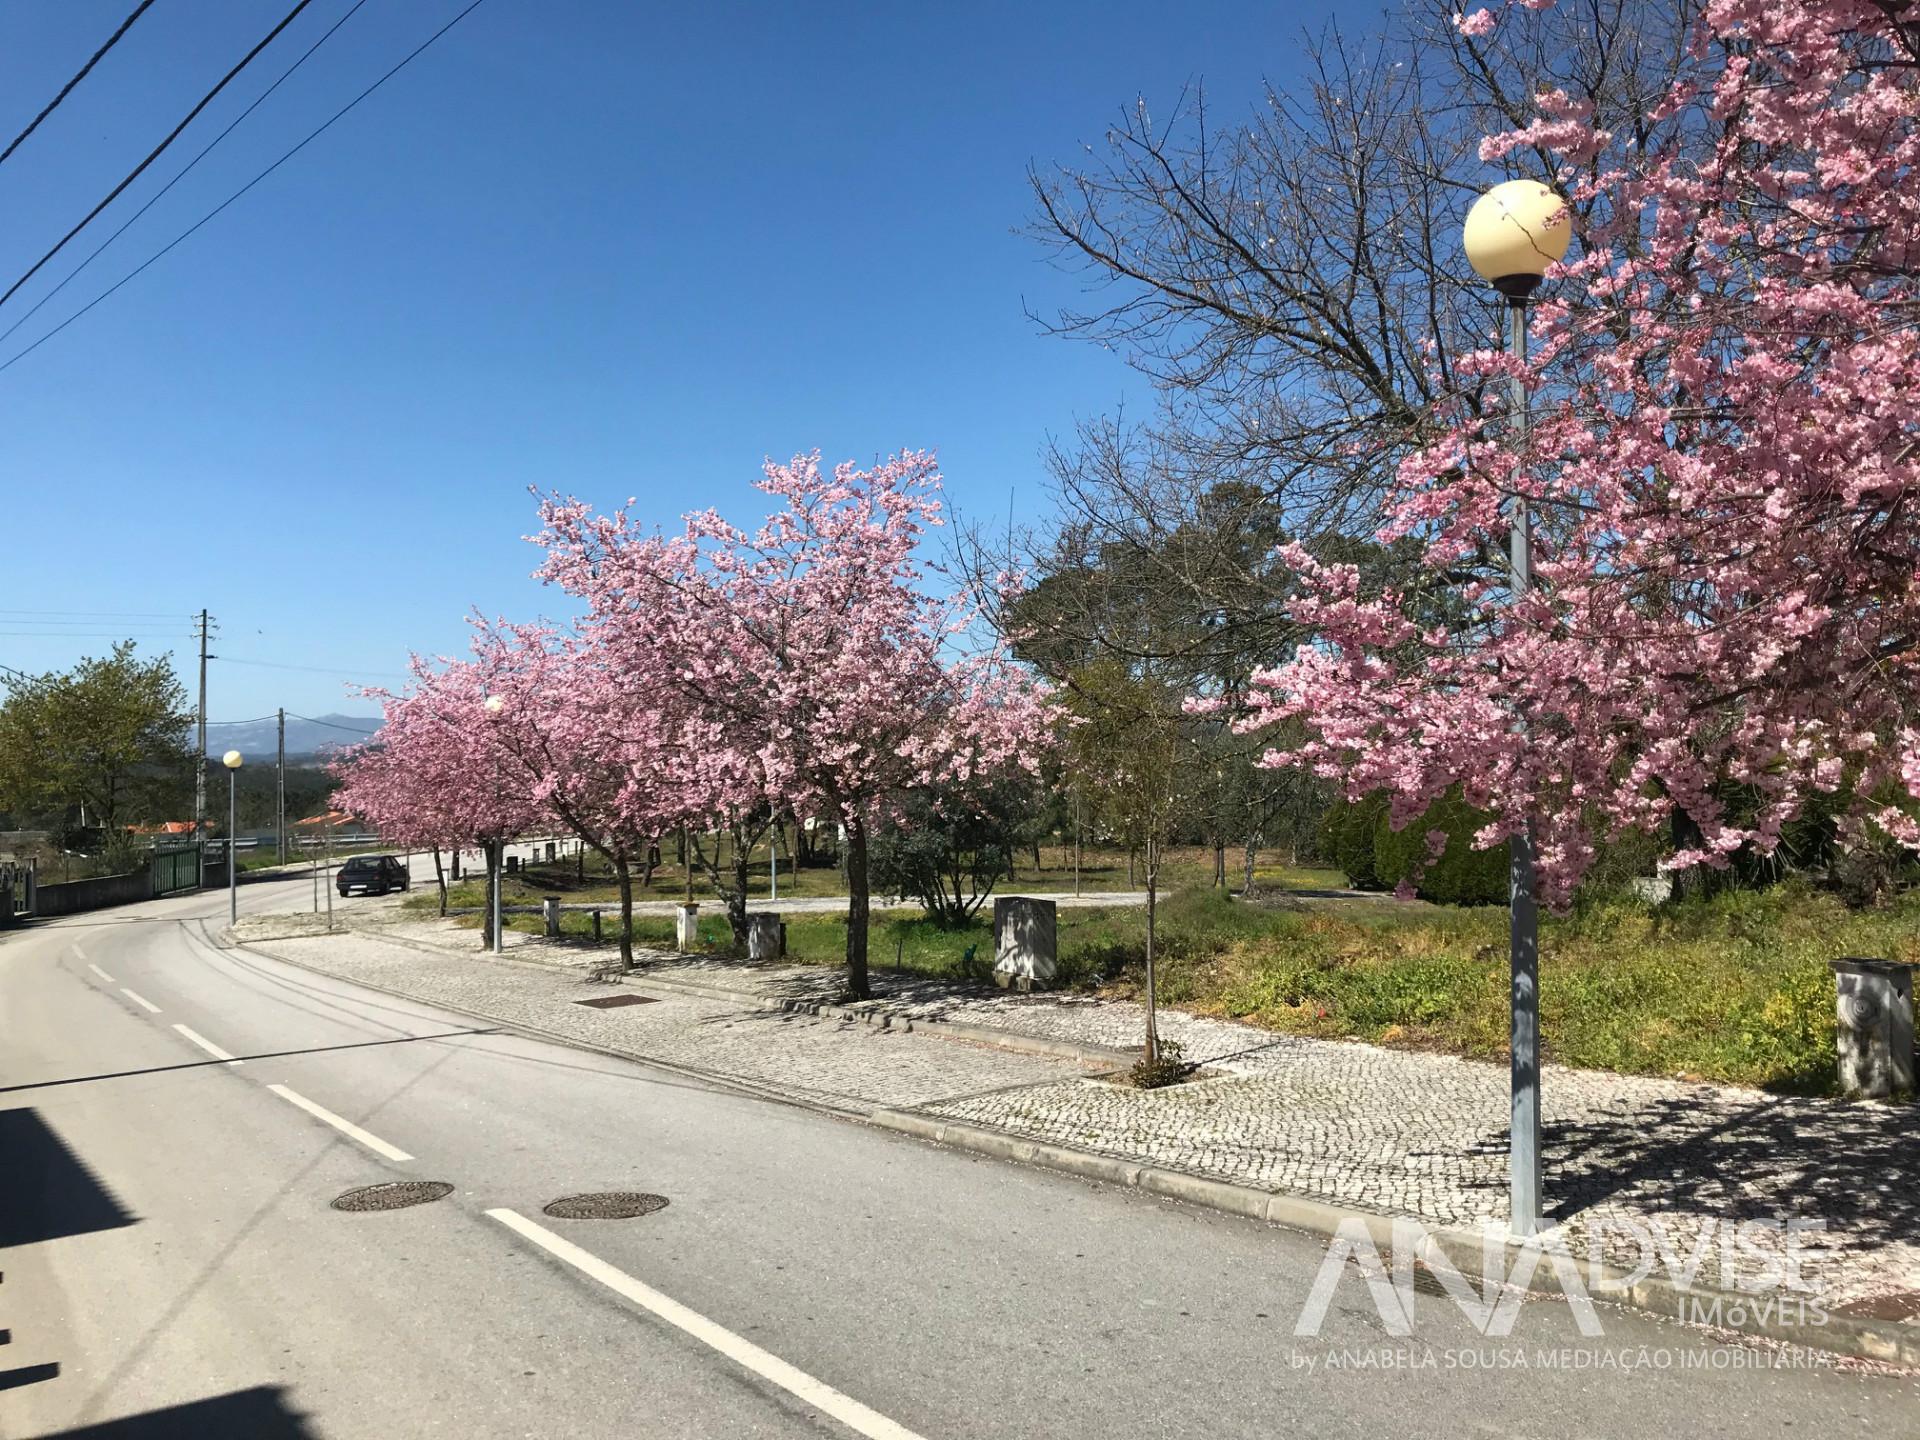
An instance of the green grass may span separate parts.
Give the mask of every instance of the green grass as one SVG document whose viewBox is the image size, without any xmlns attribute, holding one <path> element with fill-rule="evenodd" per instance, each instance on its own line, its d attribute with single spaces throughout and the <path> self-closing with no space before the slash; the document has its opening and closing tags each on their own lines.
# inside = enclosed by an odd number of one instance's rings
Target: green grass
<svg viewBox="0 0 1920 1440">
<path fill-rule="evenodd" d="M 1541 924 L 1542 1030 L 1547 1059 L 1570 1066 L 1741 1083 L 1802 1093 L 1826 1093 L 1835 1087 L 1833 958 L 1851 953 L 1920 962 L 1920 892 L 1880 910 L 1851 911 L 1829 893 L 1793 883 L 1657 908 L 1625 898 L 1594 902 Z M 1507 917 L 1504 908 L 1411 907 L 1377 902 L 1270 911 L 1201 887 L 1166 896 L 1159 914 L 1159 992 L 1163 1003 L 1285 1031 L 1500 1060 L 1506 1055 L 1508 1013 Z M 1137 906 L 1058 911 L 1062 986 L 1134 999 L 1143 991 L 1144 914 Z M 916 910 L 876 913 L 868 951 L 873 969 L 982 980 L 991 967 L 991 928 L 984 918 L 961 930 L 940 930 Z M 791 960 L 833 966 L 844 958 L 845 924 L 841 916 L 795 915 L 787 921 Z M 700 921 L 703 946 L 724 952 L 731 940 L 724 916 L 709 910 Z M 635 938 L 644 945 L 671 944 L 670 920 L 639 919 Z M 590 921 L 575 911 L 562 921 L 569 933 L 584 934 Z M 539 916 L 520 916 L 514 928 L 538 931 Z M 609 913 L 604 928 L 610 945 L 618 918 Z"/>
<path fill-rule="evenodd" d="M 534 865 L 509 875 L 502 890 L 505 905 L 535 904 L 554 894 L 571 903 L 618 904 L 618 887 L 604 863 L 590 853 L 583 873 L 571 859 Z M 1072 847 L 1043 846 L 1041 866 L 1033 866 L 1030 853 L 1018 856 L 1014 879 L 1001 882 L 997 890 L 1015 892 L 1074 893 L 1075 883 Z M 1337 870 L 1289 865 L 1277 851 L 1266 851 L 1257 858 L 1256 884 L 1266 888 L 1315 889 L 1344 887 L 1345 879 Z M 1143 889 L 1145 876 L 1137 869 L 1130 881 L 1124 853 L 1088 848 L 1084 853 L 1079 885 L 1085 894 Z M 831 866 L 809 867 L 796 872 L 783 861 L 778 880 L 782 898 L 840 896 L 847 892 L 839 870 Z M 1212 854 L 1194 847 L 1170 851 L 1162 871 L 1161 888 L 1166 891 L 1211 884 Z M 635 901 L 677 900 L 685 895 L 685 876 L 681 868 L 670 863 L 656 868 L 650 885 L 642 886 L 635 871 Z M 470 870 L 449 887 L 449 904 L 457 908 L 484 904 L 484 875 Z M 423 893 L 412 902 L 415 908 L 438 904 L 431 859 L 415 861 L 415 887 Z M 771 890 L 769 870 L 763 853 L 750 868 L 750 896 L 765 899 Z M 717 897 L 705 874 L 696 870 L 693 892 L 696 901 L 712 904 Z M 1239 854 L 1228 852 L 1228 882 L 1236 888 L 1243 878 Z M 670 845 L 663 849 L 669 862 L 673 853 Z"/>
</svg>

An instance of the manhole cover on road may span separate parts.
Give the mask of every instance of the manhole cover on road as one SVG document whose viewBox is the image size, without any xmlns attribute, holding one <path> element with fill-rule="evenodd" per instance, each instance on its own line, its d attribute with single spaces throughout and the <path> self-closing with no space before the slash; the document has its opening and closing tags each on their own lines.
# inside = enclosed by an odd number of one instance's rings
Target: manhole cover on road
<svg viewBox="0 0 1920 1440">
<path fill-rule="evenodd" d="M 452 1192 L 455 1186 L 444 1182 L 409 1181 L 405 1182 L 388 1182 L 357 1188 L 344 1193 L 331 1202 L 333 1208 L 344 1211 L 380 1211 L 398 1209 L 439 1200 Z"/>
<path fill-rule="evenodd" d="M 573 1003 L 596 1008 L 611 1008 L 652 1003 L 657 1003 L 657 997 L 649 997 L 636 994 L 626 993 L 578 1000 Z"/>
<path fill-rule="evenodd" d="M 667 1206 L 668 1199 L 661 1195 L 638 1192 L 604 1192 L 563 1197 L 544 1207 L 544 1213 L 550 1217 L 568 1219 L 625 1219 L 651 1214 Z"/>
</svg>

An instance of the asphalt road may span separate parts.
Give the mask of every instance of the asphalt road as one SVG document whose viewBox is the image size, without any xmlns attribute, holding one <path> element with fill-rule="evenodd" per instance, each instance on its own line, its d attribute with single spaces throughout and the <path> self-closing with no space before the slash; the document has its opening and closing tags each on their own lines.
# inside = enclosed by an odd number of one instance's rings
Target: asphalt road
<svg viewBox="0 0 1920 1440">
<path fill-rule="evenodd" d="M 0 1434 L 7 1437 L 712 1436 L 1594 1436 L 1910 1434 L 1920 1428 L 1920 1392 L 1910 1379 L 1755 1365 L 1760 1355 L 1624 1312 L 1603 1309 L 1604 1338 L 1581 1340 L 1564 1305 L 1529 1304 L 1510 1341 L 1486 1340 L 1447 1302 L 1423 1296 L 1411 1342 L 1388 1336 L 1360 1279 L 1343 1280 L 1320 1336 L 1295 1339 L 1294 1326 L 1325 1253 L 1320 1241 L 1126 1191 L 950 1152 L 819 1113 L 693 1083 L 673 1074 L 509 1035 L 209 942 L 227 908 L 221 895 L 182 897 L 55 922 L 0 940 Z M 655 1191 L 671 1203 L 657 1214 L 619 1221 L 549 1220 L 541 1207 L 569 1193 Z M 446 1199 L 385 1213 L 341 1213 L 329 1202 L 352 1187 L 405 1178 L 448 1182 Z M 302 879 L 245 886 L 246 910 L 298 908 Z"/>
</svg>

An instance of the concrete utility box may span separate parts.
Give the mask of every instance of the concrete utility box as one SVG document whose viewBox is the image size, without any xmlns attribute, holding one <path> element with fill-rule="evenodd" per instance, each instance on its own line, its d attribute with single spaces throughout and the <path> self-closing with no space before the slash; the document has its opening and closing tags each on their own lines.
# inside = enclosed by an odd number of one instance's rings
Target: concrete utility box
<svg viewBox="0 0 1920 1440">
<path fill-rule="evenodd" d="M 549 938 L 558 939 L 561 935 L 561 901 L 556 897 L 547 897 L 542 901 L 545 934 Z"/>
<path fill-rule="evenodd" d="M 758 961 L 776 960 L 784 955 L 784 927 L 778 914 L 762 912 L 748 916 L 748 959 Z"/>
<path fill-rule="evenodd" d="M 1057 921 L 1055 901 L 1023 897 L 999 897 L 994 902 L 995 981 L 1000 987 L 1028 991 L 1051 984 L 1057 971 Z"/>
<path fill-rule="evenodd" d="M 698 922 L 699 908 L 697 904 L 689 903 L 677 906 L 675 932 L 677 949 L 683 953 L 691 952 L 696 948 L 698 941 Z"/>
<path fill-rule="evenodd" d="M 1861 1098 L 1880 1099 L 1913 1094 L 1915 1087 L 1915 1039 L 1912 998 L 1912 965 L 1872 958 L 1844 957 L 1830 962 L 1836 976 L 1839 1079 L 1843 1092 Z"/>
</svg>

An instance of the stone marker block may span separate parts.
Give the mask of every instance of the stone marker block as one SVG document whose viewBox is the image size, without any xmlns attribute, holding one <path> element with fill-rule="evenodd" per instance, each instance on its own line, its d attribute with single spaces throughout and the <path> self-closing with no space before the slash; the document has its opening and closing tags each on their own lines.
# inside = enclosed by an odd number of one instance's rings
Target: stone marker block
<svg viewBox="0 0 1920 1440">
<path fill-rule="evenodd" d="M 999 897 L 994 902 L 995 981 L 998 986 L 1026 991 L 1052 983 L 1057 969 L 1057 921 L 1055 901 L 1024 897 Z"/>
<path fill-rule="evenodd" d="M 556 897 L 546 897 L 542 903 L 545 935 L 549 938 L 558 939 L 561 934 L 561 901 Z"/>
<path fill-rule="evenodd" d="M 778 913 L 752 913 L 748 918 L 748 959 L 758 961 L 777 960 L 784 954 L 784 928 Z"/>
<path fill-rule="evenodd" d="M 699 905 L 690 903 L 680 905 L 676 911 L 676 921 L 675 932 L 677 949 L 683 953 L 690 952 L 696 948 L 697 940 Z"/>
<path fill-rule="evenodd" d="M 1872 958 L 1844 957 L 1830 962 L 1836 976 L 1839 1079 L 1843 1093 L 1860 1098 L 1883 1099 L 1898 1095 L 1911 1096 L 1915 1088 L 1915 1041 L 1912 996 L 1912 965 Z"/>
</svg>

